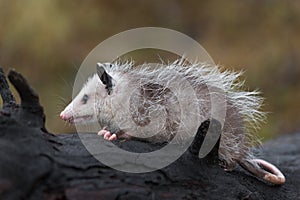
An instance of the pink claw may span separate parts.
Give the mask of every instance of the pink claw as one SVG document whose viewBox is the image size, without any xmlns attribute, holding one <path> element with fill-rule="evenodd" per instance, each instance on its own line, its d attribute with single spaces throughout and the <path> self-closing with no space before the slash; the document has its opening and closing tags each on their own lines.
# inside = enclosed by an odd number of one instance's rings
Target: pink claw
<svg viewBox="0 0 300 200">
<path fill-rule="evenodd" d="M 112 134 L 109 138 L 108 140 L 111 141 L 118 139 L 117 138 L 116 134 Z"/>
<path fill-rule="evenodd" d="M 110 136 L 111 138 L 111 133 L 107 131 L 106 132 L 104 135 L 104 139 L 109 140 Z"/>
<path fill-rule="evenodd" d="M 104 130 L 100 130 L 98 133 L 99 136 L 101 136 L 105 134 L 105 133 L 109 131 Z"/>
</svg>

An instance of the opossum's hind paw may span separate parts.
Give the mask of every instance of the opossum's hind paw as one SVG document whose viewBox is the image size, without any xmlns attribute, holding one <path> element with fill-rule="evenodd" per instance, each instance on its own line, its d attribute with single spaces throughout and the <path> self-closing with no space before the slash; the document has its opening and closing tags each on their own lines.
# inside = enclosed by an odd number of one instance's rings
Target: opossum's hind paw
<svg viewBox="0 0 300 200">
<path fill-rule="evenodd" d="M 240 161 L 239 160 L 239 164 L 245 169 L 250 172 L 257 177 L 262 179 L 268 182 L 269 183 L 276 185 L 281 185 L 285 183 L 285 177 L 282 173 L 277 167 L 270 163 L 264 160 L 260 159 L 250 159 L 252 160 Z"/>
<path fill-rule="evenodd" d="M 100 130 L 98 133 L 98 135 L 105 137 L 103 138 L 110 141 L 117 140 L 117 135 L 115 134 L 111 134 L 108 130 L 102 129 L 104 130 Z"/>
</svg>

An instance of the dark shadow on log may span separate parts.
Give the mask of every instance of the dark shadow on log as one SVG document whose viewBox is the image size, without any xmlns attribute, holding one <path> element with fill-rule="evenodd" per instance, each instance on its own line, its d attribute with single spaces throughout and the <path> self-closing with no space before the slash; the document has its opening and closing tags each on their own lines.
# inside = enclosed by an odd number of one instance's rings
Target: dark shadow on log
<svg viewBox="0 0 300 200">
<path fill-rule="evenodd" d="M 0 113 L 0 199 L 116 199 L 120 200 L 129 199 L 240 199 L 273 199 L 299 199 L 300 193 L 299 189 L 300 181 L 300 163 L 298 159 L 300 154 L 300 134 L 284 137 L 265 145 L 265 158 L 275 164 L 286 174 L 287 183 L 280 187 L 271 187 L 247 174 L 240 167 L 232 172 L 225 172 L 216 162 L 218 143 L 212 152 L 204 159 L 199 159 L 197 155 L 206 133 L 207 128 L 211 121 L 204 122 L 200 127 L 194 141 L 189 149 L 178 159 L 167 167 L 148 173 L 135 174 L 122 172 L 112 169 L 99 162 L 89 153 L 81 142 L 83 138 L 87 141 L 104 140 L 93 133 L 65 134 L 54 135 L 45 131 L 44 124 L 45 120 L 43 110 L 39 103 L 38 97 L 30 87 L 25 79 L 19 74 L 13 71 L 9 72 L 9 79 L 20 94 L 22 102 L 20 106 L 16 104 L 9 88 L 2 70 L 0 70 L 0 89 L 4 104 L 3 108 Z M 140 141 L 116 141 L 119 146 L 132 150 L 137 149 L 141 152 L 146 152 L 153 147 L 153 144 Z M 100 155 L 109 155 L 110 151 L 102 151 Z M 116 164 L 125 164 L 117 160 Z M 106 145 L 112 145 L 108 141 Z M 151 162 L 145 164 L 151 166 Z"/>
<path fill-rule="evenodd" d="M 189 148 L 190 153 L 192 153 L 194 155 L 198 156 L 200 149 L 201 148 L 203 143 L 206 136 L 210 133 L 211 136 L 217 136 L 219 137 L 216 144 L 215 145 L 208 155 L 205 158 L 208 162 L 216 164 L 220 163 L 219 162 L 218 151 L 220 143 L 220 136 L 219 138 L 221 131 L 221 123 L 214 119 L 210 119 L 212 120 L 207 120 L 201 123 L 200 127 L 198 128 L 197 133 L 192 143 Z"/>
</svg>

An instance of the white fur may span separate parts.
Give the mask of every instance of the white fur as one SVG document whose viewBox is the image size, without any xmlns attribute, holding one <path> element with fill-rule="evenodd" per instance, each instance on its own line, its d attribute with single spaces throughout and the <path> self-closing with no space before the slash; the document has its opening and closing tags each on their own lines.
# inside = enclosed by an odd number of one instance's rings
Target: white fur
<svg viewBox="0 0 300 200">
<path fill-rule="evenodd" d="M 115 131 L 121 128 L 123 129 L 132 128 L 132 119 L 128 116 L 132 115 L 128 109 L 124 109 L 124 105 L 129 105 L 130 97 L 134 94 L 140 86 L 149 82 L 159 82 L 164 83 L 165 88 L 171 87 L 172 84 L 181 80 L 180 77 L 185 77 L 196 91 L 197 99 L 192 101 L 188 98 L 190 94 L 186 93 L 185 88 L 179 88 L 179 92 L 186 96 L 186 101 L 187 105 L 194 105 L 199 107 L 198 113 L 190 113 L 198 116 L 199 121 L 189 122 L 192 124 L 185 124 L 187 127 L 195 123 L 199 125 L 205 120 L 210 117 L 210 100 L 208 91 L 205 86 L 216 88 L 223 88 L 227 102 L 227 113 L 221 138 L 219 154 L 220 158 L 226 161 L 228 169 L 232 169 L 235 165 L 237 159 L 250 159 L 252 155 L 250 148 L 253 143 L 259 142 L 254 136 L 253 132 L 258 129 L 260 124 L 265 119 L 265 113 L 260 110 L 264 99 L 260 97 L 258 91 L 247 91 L 243 90 L 244 82 L 240 80 L 241 72 L 234 72 L 227 70 L 221 71 L 219 67 L 200 63 L 189 64 L 183 60 L 178 60 L 163 67 L 154 67 L 144 63 L 141 67 L 135 68 L 133 62 L 128 62 L 122 63 L 118 62 L 114 63 L 112 67 L 107 64 L 105 66 L 107 73 L 113 78 L 114 84 L 112 94 L 108 95 L 105 87 L 96 74 L 90 78 L 74 100 L 66 108 L 62 113 L 71 117 L 76 121 L 85 123 L 89 120 L 93 120 L 98 119 L 100 125 L 110 127 L 110 131 Z M 155 140 L 169 140 L 171 136 L 159 122 L 163 120 L 166 116 L 171 118 L 176 122 L 179 110 L 171 109 L 171 114 L 167 115 L 159 104 L 154 104 L 149 106 L 149 115 L 155 118 L 158 123 L 152 123 L 147 132 L 155 130 L 158 134 Z M 84 94 L 89 94 L 89 101 L 83 105 L 81 99 Z M 141 130 L 138 126 L 133 131 L 138 136 L 143 137 Z M 138 114 L 137 118 L 141 120 L 145 120 L 145 116 Z M 182 140 L 189 136 L 187 135 L 181 135 Z M 171 103 L 177 104 L 171 99 L 167 103 Z M 97 116 L 94 115 L 94 109 L 96 109 Z M 90 115 L 90 119 L 85 117 Z M 154 102 L 149 101 L 150 104 Z"/>
</svg>

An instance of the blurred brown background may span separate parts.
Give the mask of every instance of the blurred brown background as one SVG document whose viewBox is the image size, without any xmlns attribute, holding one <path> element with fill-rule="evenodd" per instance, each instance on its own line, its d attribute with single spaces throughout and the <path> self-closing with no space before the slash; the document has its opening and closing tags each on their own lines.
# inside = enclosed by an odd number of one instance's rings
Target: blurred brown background
<svg viewBox="0 0 300 200">
<path fill-rule="evenodd" d="M 51 132 L 59 133 L 64 132 L 74 132 L 74 128 L 66 125 L 59 119 L 58 114 L 71 99 L 72 87 L 76 72 L 84 58 L 98 43 L 115 34 L 133 28 L 151 26 L 170 28 L 184 33 L 198 41 L 210 54 L 216 63 L 231 69 L 244 69 L 249 89 L 260 88 L 266 98 L 265 110 L 270 112 L 267 123 L 263 125 L 260 135 L 265 139 L 281 134 L 293 132 L 300 130 L 300 41 L 300 1 L 259 0 L 233 1 L 192 1 L 166 0 L 162 1 L 154 0 L 150 1 L 144 0 L 114 0 L 110 1 L 98 0 L 74 1 L 70 0 L 13 1 L 0 1 L 0 64 L 6 72 L 10 68 L 14 68 L 25 76 L 39 94 L 46 113 L 47 127 Z"/>
</svg>

